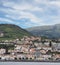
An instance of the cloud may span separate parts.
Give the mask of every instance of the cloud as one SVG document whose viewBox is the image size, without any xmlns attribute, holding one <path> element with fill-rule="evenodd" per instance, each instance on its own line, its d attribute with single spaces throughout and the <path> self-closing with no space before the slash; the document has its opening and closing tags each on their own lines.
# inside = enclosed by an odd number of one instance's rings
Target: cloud
<svg viewBox="0 0 60 65">
<path fill-rule="evenodd" d="M 59 17 L 60 19 L 60 0 L 1 0 L 0 3 L 1 3 L 0 8 L 0 13 L 3 12 L 1 13 L 5 13 L 0 15 L 3 15 L 3 17 L 0 16 L 1 20 L 0 18 L 1 21 L 6 21 L 10 23 L 14 22 L 12 23 L 16 24 L 17 21 L 17 25 L 21 25 L 21 27 L 29 27 L 34 26 L 42 25 L 46 24 L 44 25 L 51 24 L 59 23 L 60 21 Z M 27 20 L 29 21 L 26 21 Z M 23 25 L 24 23 L 24 26 Z"/>
<path fill-rule="evenodd" d="M 4 18 L 0 18 L 0 21 L 3 22 L 13 23 L 13 21 L 9 19 Z"/>
<path fill-rule="evenodd" d="M 3 2 L 3 6 L 8 7 L 9 7 L 7 10 L 2 8 L 1 10 L 5 12 L 6 13 L 8 14 L 4 16 L 8 17 L 6 18 L 11 18 L 17 20 L 24 18 L 26 18 L 30 20 L 31 22 L 38 23 L 42 21 L 41 19 L 36 16 L 32 13 L 29 11 L 33 11 L 31 12 L 36 11 L 42 11 L 42 8 L 40 8 L 36 6 L 26 3 L 19 4 L 12 2 L 6 1 L 8 2 L 4 1 Z M 10 9 L 9 10 L 9 8 L 10 8 Z"/>
<path fill-rule="evenodd" d="M 6 15 L 5 17 L 10 18 L 15 20 L 27 19 L 30 20 L 28 21 L 29 23 L 31 22 L 33 23 L 36 23 L 36 24 L 42 22 L 42 19 L 39 18 L 34 15 L 32 13 L 29 13 L 29 12 L 23 12 L 23 11 L 21 11 L 18 16 L 15 16 L 13 15 L 11 16 L 11 15 Z M 31 21 L 29 22 L 29 21 Z"/>
<path fill-rule="evenodd" d="M 60 9 L 60 0 L 33 0 L 36 2 L 34 3 L 45 5 L 46 7 L 50 7 L 48 6 L 53 7 L 59 7 Z"/>
<path fill-rule="evenodd" d="M 0 23 L 4 23 L 11 24 L 19 25 L 21 23 L 7 18 L 0 18 Z"/>
<path fill-rule="evenodd" d="M 54 6 L 60 7 L 60 1 L 51 1 L 50 4 L 52 5 L 56 5 Z"/>
<path fill-rule="evenodd" d="M 20 12 L 21 14 L 20 18 L 27 18 L 31 20 L 31 22 L 38 23 L 42 21 L 41 19 L 32 14 L 28 12 Z"/>
<path fill-rule="evenodd" d="M 19 3 L 20 4 L 13 2 L 6 1 L 8 2 L 4 1 L 2 2 L 3 4 L 3 6 L 9 7 L 14 9 L 17 10 L 21 10 L 19 11 L 23 10 L 34 11 L 42 11 L 42 8 L 40 8 L 31 4 L 32 3 L 25 3 L 27 2 Z"/>
</svg>

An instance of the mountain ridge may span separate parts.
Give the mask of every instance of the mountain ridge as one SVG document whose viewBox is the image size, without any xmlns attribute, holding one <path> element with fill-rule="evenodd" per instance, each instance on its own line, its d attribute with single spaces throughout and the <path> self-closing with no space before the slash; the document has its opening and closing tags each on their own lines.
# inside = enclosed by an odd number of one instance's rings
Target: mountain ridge
<svg viewBox="0 0 60 65">
<path fill-rule="evenodd" d="M 34 35 L 37 36 L 44 36 L 48 38 L 60 38 L 60 24 L 54 24 L 56 25 L 52 25 L 40 26 L 29 28 L 25 29 Z"/>
</svg>

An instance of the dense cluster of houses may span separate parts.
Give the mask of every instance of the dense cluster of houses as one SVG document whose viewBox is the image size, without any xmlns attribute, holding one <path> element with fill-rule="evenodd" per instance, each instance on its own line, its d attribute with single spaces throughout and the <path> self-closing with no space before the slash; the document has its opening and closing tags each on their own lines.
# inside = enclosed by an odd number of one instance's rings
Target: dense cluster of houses
<svg viewBox="0 0 60 65">
<path fill-rule="evenodd" d="M 41 61 L 58 61 L 56 60 L 60 61 L 60 42 L 56 42 L 58 43 L 52 41 L 48 39 L 46 39 L 43 41 L 42 42 L 41 37 L 37 37 L 31 36 L 32 37 L 24 36 L 23 38 L 19 40 L 20 39 L 12 40 L 14 41 L 10 40 L 11 41 L 5 40 L 5 42 L 0 42 L 0 46 L 2 44 L 10 45 L 8 44 L 13 44 L 14 45 L 14 49 L 9 49 L 7 54 L 6 52 L 6 49 L 4 48 L 0 48 L 0 60 L 20 60 L 18 61 L 23 60 L 28 60 Z"/>
</svg>

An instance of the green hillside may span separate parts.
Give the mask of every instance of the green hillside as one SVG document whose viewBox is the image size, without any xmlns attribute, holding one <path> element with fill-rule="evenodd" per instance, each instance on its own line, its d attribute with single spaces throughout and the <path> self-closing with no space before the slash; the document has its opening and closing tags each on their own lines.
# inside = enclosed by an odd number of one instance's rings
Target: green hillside
<svg viewBox="0 0 60 65">
<path fill-rule="evenodd" d="M 14 39 L 19 38 L 19 39 L 23 37 L 24 36 L 30 36 L 30 33 L 23 29 L 18 26 L 11 24 L 0 24 L 0 40 L 8 39 L 11 40 L 9 39 Z M 5 35 L 1 36 L 1 34 L 2 33 Z"/>
</svg>

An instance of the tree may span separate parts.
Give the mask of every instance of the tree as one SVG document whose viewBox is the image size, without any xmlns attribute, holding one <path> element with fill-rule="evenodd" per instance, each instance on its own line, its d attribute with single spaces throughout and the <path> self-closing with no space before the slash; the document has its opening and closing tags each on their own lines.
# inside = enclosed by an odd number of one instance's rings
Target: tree
<svg viewBox="0 0 60 65">
<path fill-rule="evenodd" d="M 46 54 L 52 54 L 51 51 L 52 50 L 48 50 Z"/>
<path fill-rule="evenodd" d="M 6 54 L 7 54 L 9 49 L 14 49 L 15 46 L 10 44 L 0 44 L 0 49 L 3 48 L 6 50 Z"/>
<path fill-rule="evenodd" d="M 50 48 L 52 45 L 51 40 L 49 43 Z"/>
</svg>

